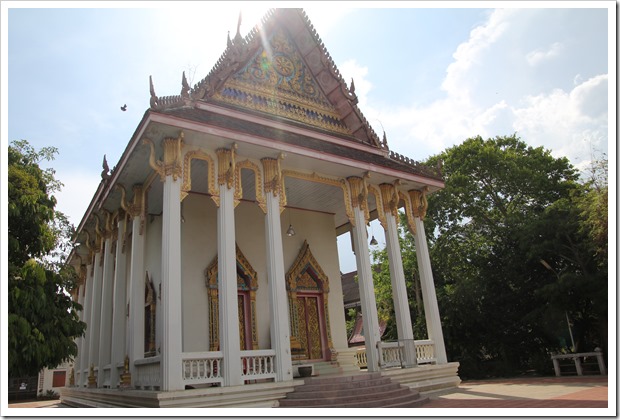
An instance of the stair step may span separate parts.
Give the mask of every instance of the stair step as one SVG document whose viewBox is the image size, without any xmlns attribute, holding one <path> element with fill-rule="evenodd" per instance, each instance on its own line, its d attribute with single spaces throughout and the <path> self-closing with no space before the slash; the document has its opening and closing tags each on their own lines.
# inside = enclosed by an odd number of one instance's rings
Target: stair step
<svg viewBox="0 0 620 420">
<path fill-rule="evenodd" d="M 343 376 L 323 378 L 319 377 L 313 377 L 305 379 L 305 384 L 311 384 L 313 385 L 326 383 L 327 384 L 342 383 L 355 382 L 365 380 L 381 378 L 381 374 L 378 372 L 372 372 L 370 373 L 362 373 L 354 375 Z"/>
<path fill-rule="evenodd" d="M 380 400 L 369 401 L 367 400 L 361 400 L 344 402 L 316 401 L 312 404 L 302 405 L 285 403 L 286 400 L 280 400 L 280 407 L 313 408 L 408 408 L 421 407 L 429 401 L 427 397 L 422 398 L 409 395 L 403 395 L 403 396 L 384 398 Z"/>
<path fill-rule="evenodd" d="M 329 389 L 309 390 L 303 389 L 303 386 L 298 389 L 299 392 L 295 392 L 287 396 L 293 399 L 317 399 L 335 397 L 346 397 L 352 395 L 351 388 L 343 389 Z M 381 385 L 355 388 L 355 396 L 360 397 L 368 395 L 372 396 L 378 393 L 399 390 L 400 384 L 389 382 Z"/>
<path fill-rule="evenodd" d="M 322 384 L 307 383 L 296 388 L 297 391 L 303 392 L 324 391 L 331 390 L 336 391 L 363 388 L 375 386 L 379 386 L 391 383 L 395 383 L 388 378 L 379 378 L 375 379 L 369 379 L 351 382 L 321 383 Z"/>
<path fill-rule="evenodd" d="M 428 397 L 421 397 L 418 391 L 409 388 L 393 381 L 388 377 L 381 376 L 381 372 L 368 372 L 349 376 L 319 377 L 307 378 L 304 383 L 278 402 L 280 407 L 345 407 L 356 407 L 360 408 L 369 407 L 418 407 L 423 405 L 428 401 Z"/>
</svg>

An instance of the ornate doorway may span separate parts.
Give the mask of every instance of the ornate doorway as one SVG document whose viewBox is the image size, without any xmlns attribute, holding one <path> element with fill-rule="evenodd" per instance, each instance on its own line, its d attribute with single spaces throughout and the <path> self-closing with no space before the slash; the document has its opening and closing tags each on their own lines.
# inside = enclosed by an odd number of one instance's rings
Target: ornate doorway
<svg viewBox="0 0 620 420">
<path fill-rule="evenodd" d="M 249 350 L 258 349 L 258 343 L 256 323 L 256 291 L 258 287 L 257 273 L 252 267 L 241 251 L 236 245 L 237 278 L 239 326 L 240 346 L 240 350 Z M 217 255 L 205 270 L 206 284 L 208 291 L 209 319 L 209 345 L 210 351 L 215 351 L 219 350 L 219 307 L 218 284 L 218 258 Z"/>
<path fill-rule="evenodd" d="M 305 241 L 294 263 L 286 275 L 289 302 L 291 334 L 291 348 L 293 360 L 331 360 L 333 347 L 329 325 L 328 299 L 329 289 L 329 280 L 314 257 L 306 240 Z"/>
<path fill-rule="evenodd" d="M 320 314 L 321 303 L 318 301 L 321 300 L 319 295 L 305 294 L 300 296 L 298 293 L 296 306 L 299 323 L 298 333 L 297 337 L 303 351 L 304 359 L 324 359 L 324 346 L 323 342 L 324 332 L 324 323 Z"/>
</svg>

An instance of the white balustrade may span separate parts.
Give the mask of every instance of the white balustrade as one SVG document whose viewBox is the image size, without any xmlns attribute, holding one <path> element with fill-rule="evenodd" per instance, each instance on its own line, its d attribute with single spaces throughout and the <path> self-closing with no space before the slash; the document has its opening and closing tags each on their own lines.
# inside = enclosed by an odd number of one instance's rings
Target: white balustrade
<svg viewBox="0 0 620 420">
<path fill-rule="evenodd" d="M 401 361 L 403 358 L 403 353 L 404 343 L 400 342 L 378 342 L 379 356 L 379 366 L 383 368 L 390 367 L 401 367 L 402 365 Z"/>
<path fill-rule="evenodd" d="M 102 387 L 110 387 L 111 365 L 107 365 L 103 367 L 102 378 L 103 380 Z"/>
<path fill-rule="evenodd" d="M 135 387 L 143 389 L 160 389 L 161 384 L 160 369 L 161 357 L 158 356 L 137 360 L 133 363 L 136 369 Z"/>
<path fill-rule="evenodd" d="M 419 364 L 436 363 L 435 350 L 434 340 L 417 340 L 413 343 L 415 343 L 417 362 Z"/>
<path fill-rule="evenodd" d="M 367 366 L 367 357 L 365 347 L 361 347 L 363 348 L 358 349 L 356 353 L 357 366 L 360 368 L 366 368 Z"/>
<path fill-rule="evenodd" d="M 275 368 L 275 350 L 269 349 L 267 350 L 255 350 L 241 351 L 242 374 L 242 378 L 244 381 L 262 379 L 275 379 L 276 375 Z"/>
<path fill-rule="evenodd" d="M 221 384 L 223 379 L 221 373 L 223 354 L 220 350 L 213 352 L 188 352 L 182 353 L 182 367 L 183 383 L 187 385 L 198 384 L 218 383 Z"/>
<path fill-rule="evenodd" d="M 379 362 L 381 367 L 400 367 L 403 354 L 403 350 L 404 342 L 394 341 L 396 342 L 379 342 L 377 345 L 379 349 Z M 436 363 L 436 358 L 434 352 L 434 342 L 431 340 L 414 340 L 416 351 L 417 363 L 421 364 Z M 365 368 L 367 364 L 366 348 L 362 347 L 356 351 L 356 363 L 359 368 Z"/>
</svg>

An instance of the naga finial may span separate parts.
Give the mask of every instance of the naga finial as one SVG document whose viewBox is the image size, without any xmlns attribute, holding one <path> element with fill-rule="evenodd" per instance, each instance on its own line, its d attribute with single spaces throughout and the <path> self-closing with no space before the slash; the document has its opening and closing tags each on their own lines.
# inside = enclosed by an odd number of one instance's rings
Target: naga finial
<svg viewBox="0 0 620 420">
<path fill-rule="evenodd" d="M 110 178 L 109 171 L 109 167 L 107 161 L 105 153 L 104 156 L 102 166 L 103 170 L 101 173 L 101 178 L 104 180 L 106 180 Z"/>
<path fill-rule="evenodd" d="M 150 104 L 151 108 L 156 108 L 158 104 L 158 99 L 155 93 L 154 87 L 152 79 L 152 76 L 149 76 L 150 99 Z"/>
<path fill-rule="evenodd" d="M 355 87 L 353 78 L 352 77 L 350 91 L 351 94 L 355 94 Z"/>
<path fill-rule="evenodd" d="M 185 71 L 183 71 L 182 78 L 182 85 L 181 96 L 184 98 L 189 99 L 189 95 L 190 87 L 188 83 L 186 78 Z"/>
</svg>

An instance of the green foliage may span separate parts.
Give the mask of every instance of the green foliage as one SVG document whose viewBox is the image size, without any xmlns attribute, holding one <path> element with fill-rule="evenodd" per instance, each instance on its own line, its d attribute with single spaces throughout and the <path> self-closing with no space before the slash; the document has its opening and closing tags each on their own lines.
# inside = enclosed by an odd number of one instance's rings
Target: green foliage
<svg viewBox="0 0 620 420">
<path fill-rule="evenodd" d="M 550 352 L 571 351 L 572 345 L 567 320 L 569 318 L 577 351 L 592 351 L 596 346 L 607 349 L 607 164 L 606 158 L 594 160 L 589 170 L 590 176 L 586 183 L 579 183 L 579 174 L 565 158 L 554 158 L 547 149 L 529 147 L 514 135 L 484 140 L 480 137 L 472 138 L 429 159 L 428 165 L 434 166 L 442 161 L 446 187 L 428 197 L 429 206 L 425 224 L 448 358 L 460 362 L 459 374 L 463 378 L 509 376 L 533 370 L 540 374 L 551 374 Z M 411 234 L 404 228 L 406 221 L 401 217 L 400 243 L 410 305 L 416 338 L 426 338 L 422 302 L 415 299 L 414 279 L 418 276 L 414 242 Z M 374 277 L 379 317 L 389 321 L 384 339 L 396 339 L 388 260 L 385 249 L 373 253 L 377 268 Z"/>
<path fill-rule="evenodd" d="M 509 375 L 530 369 L 533 360 L 543 360 L 551 351 L 559 351 L 568 334 L 565 315 L 570 317 L 579 350 L 590 351 L 597 345 L 605 346 L 604 325 L 607 291 L 605 281 L 607 270 L 598 269 L 592 242 L 584 231 L 594 232 L 583 220 L 584 187 L 578 183 L 578 173 L 565 158 L 553 158 L 548 150 L 530 147 L 514 136 L 484 140 L 480 137 L 472 138 L 430 159 L 429 166 L 442 160 L 446 185 L 444 189 L 430 196 L 426 224 L 446 344 L 450 359 L 461 361 L 461 374 L 465 377 Z"/>
<path fill-rule="evenodd" d="M 66 250 L 73 228 L 63 214 L 55 210 L 56 200 L 52 194 L 60 189 L 61 184 L 55 179 L 53 169 L 42 170 L 38 164 L 43 160 L 51 160 L 58 151 L 54 148 L 44 148 L 37 152 L 25 140 L 11 143 L 8 153 L 9 228 L 8 233 L 8 299 L 9 309 L 8 324 L 9 376 L 35 375 L 44 367 L 54 367 L 77 354 L 77 347 L 73 340 L 84 333 L 85 325 L 79 319 L 76 311 L 81 309 L 80 305 L 72 301 L 67 292 L 75 287 L 76 275 L 72 267 L 62 265 L 58 257 Z"/>
<path fill-rule="evenodd" d="M 399 240 L 401 252 L 410 312 L 412 317 L 414 337 L 418 339 L 427 337 L 423 305 L 421 298 L 417 261 L 413 237 L 407 228 L 407 222 L 404 214 L 401 214 L 399 226 Z M 383 248 L 372 252 L 374 263 L 373 278 L 378 316 L 380 320 L 385 321 L 387 325 L 382 340 L 387 341 L 394 340 L 398 338 L 393 301 L 392 288 L 387 250 Z"/>
</svg>

